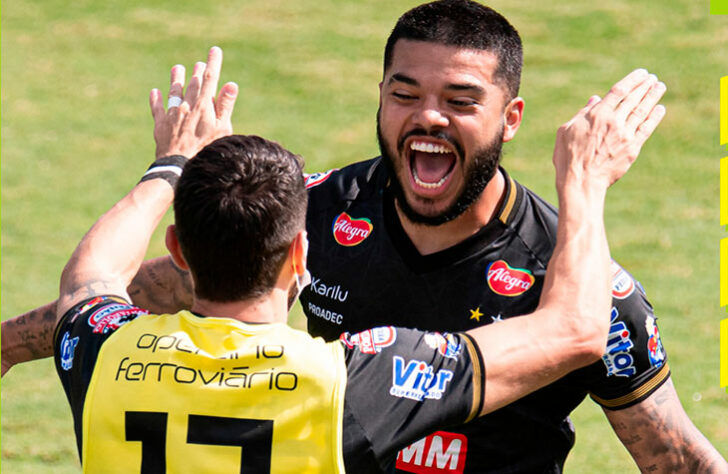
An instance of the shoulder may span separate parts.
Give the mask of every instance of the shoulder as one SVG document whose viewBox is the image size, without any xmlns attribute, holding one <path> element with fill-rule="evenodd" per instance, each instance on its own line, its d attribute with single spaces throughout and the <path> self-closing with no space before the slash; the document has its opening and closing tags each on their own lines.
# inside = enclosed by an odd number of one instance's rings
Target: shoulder
<svg viewBox="0 0 728 474">
<path fill-rule="evenodd" d="M 340 169 L 334 169 L 319 173 L 304 175 L 306 186 L 309 191 L 309 207 L 325 207 L 330 204 L 343 200 L 353 200 L 378 193 L 384 188 L 387 178 L 386 168 L 380 156 L 372 159 L 352 164 Z"/>
</svg>

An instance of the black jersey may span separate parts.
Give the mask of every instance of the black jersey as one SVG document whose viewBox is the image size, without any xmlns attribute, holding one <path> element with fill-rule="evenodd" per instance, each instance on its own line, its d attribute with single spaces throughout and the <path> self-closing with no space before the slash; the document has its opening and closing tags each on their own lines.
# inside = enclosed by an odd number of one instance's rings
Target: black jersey
<svg viewBox="0 0 728 474">
<path fill-rule="evenodd" d="M 484 374 L 478 348 L 466 334 L 427 333 L 417 330 L 381 327 L 342 336 L 338 342 L 327 343 L 281 324 L 246 324 L 226 318 L 205 318 L 185 311 L 172 315 L 152 315 L 118 297 L 102 296 L 80 303 L 66 313 L 56 330 L 54 348 L 56 368 L 72 409 L 77 441 L 85 472 L 222 472 L 333 472 L 368 473 L 392 470 L 398 451 L 436 428 L 472 420 L 482 410 Z M 447 458 L 447 446 L 437 445 L 438 463 Z"/>
<path fill-rule="evenodd" d="M 378 158 L 329 172 L 308 176 L 309 198 L 307 229 L 310 245 L 308 263 L 313 283 L 302 292 L 301 300 L 311 334 L 333 340 L 343 331 L 357 331 L 366 327 L 389 324 L 435 331 L 461 331 L 531 312 L 537 307 L 548 262 L 556 241 L 557 213 L 554 208 L 500 170 L 506 180 L 506 195 L 496 218 L 471 237 L 450 248 L 427 256 L 420 255 L 405 233 L 396 214 L 385 165 Z M 403 472 L 431 473 L 476 472 L 561 472 L 565 459 L 574 442 L 574 430 L 567 415 L 588 395 L 603 407 L 613 410 L 628 407 L 646 398 L 670 376 L 652 309 L 640 285 L 623 269 L 614 262 L 612 322 L 608 345 L 602 360 L 577 371 L 511 405 L 466 425 L 448 430 L 449 440 L 460 440 L 455 455 L 465 464 L 434 463 L 428 450 L 434 442 L 432 436 L 400 453 L 397 464 Z"/>
</svg>

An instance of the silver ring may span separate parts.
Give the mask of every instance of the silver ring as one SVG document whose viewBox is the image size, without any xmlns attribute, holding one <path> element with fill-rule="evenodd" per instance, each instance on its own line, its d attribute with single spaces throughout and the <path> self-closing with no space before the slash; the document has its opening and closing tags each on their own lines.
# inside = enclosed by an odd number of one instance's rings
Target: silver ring
<svg viewBox="0 0 728 474">
<path fill-rule="evenodd" d="M 179 107 L 179 106 L 182 102 L 182 98 L 177 96 L 169 96 L 168 101 L 167 108 L 169 109 L 175 107 Z"/>
</svg>

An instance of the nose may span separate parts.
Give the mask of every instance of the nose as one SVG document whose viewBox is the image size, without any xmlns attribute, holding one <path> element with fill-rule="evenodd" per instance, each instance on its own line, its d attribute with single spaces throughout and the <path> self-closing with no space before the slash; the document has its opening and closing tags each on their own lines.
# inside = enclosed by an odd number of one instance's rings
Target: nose
<svg viewBox="0 0 728 474">
<path fill-rule="evenodd" d="M 449 118 L 441 108 L 435 97 L 421 102 L 421 105 L 415 113 L 413 119 L 416 125 L 428 131 L 449 127 Z"/>
</svg>

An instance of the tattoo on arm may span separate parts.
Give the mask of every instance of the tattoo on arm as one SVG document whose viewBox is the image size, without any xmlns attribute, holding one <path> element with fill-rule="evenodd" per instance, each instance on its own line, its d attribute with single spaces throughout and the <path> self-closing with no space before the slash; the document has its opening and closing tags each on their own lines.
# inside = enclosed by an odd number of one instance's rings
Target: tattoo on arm
<svg viewBox="0 0 728 474">
<path fill-rule="evenodd" d="M 119 291 L 117 282 L 113 280 L 108 280 L 97 278 L 91 278 L 86 280 L 74 281 L 61 291 L 61 299 L 69 308 L 80 301 L 102 295 L 115 294 L 123 294 L 123 291 Z"/>
<path fill-rule="evenodd" d="M 616 433 L 635 461 L 643 472 L 697 473 L 728 472 L 728 464 L 693 424 L 683 409 L 673 385 L 672 380 L 668 379 L 655 393 L 635 406 L 617 411 L 605 411 L 610 422 Z"/>
<path fill-rule="evenodd" d="M 191 278 L 188 272 L 181 269 L 175 265 L 170 257 L 162 257 L 144 262 L 144 263 L 128 288 L 128 293 L 136 305 L 156 313 L 173 313 L 191 307 L 193 290 Z"/>
<path fill-rule="evenodd" d="M 35 309 L 14 318 L 2 322 L 2 375 L 14 365 L 18 363 L 44 358 L 52 356 L 53 346 L 53 338 L 56 322 L 56 301 Z"/>
</svg>

